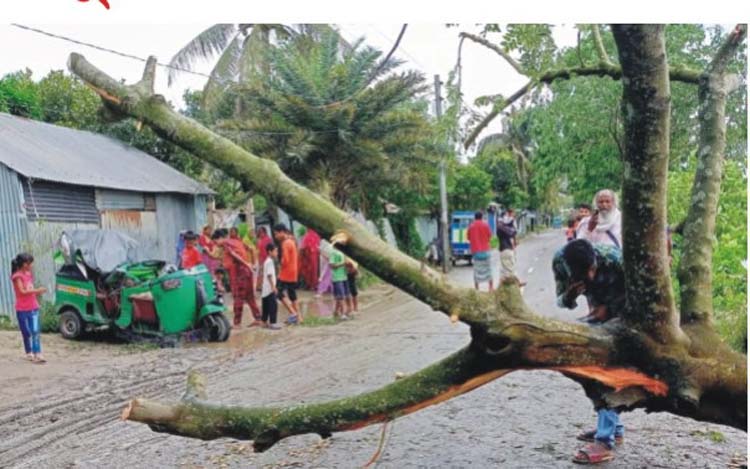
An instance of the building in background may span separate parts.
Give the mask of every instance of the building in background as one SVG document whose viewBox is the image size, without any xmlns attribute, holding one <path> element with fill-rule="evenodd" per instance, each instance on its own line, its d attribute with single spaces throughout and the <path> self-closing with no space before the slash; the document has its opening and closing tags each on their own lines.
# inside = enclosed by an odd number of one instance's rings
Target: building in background
<svg viewBox="0 0 750 469">
<path fill-rule="evenodd" d="M 139 259 L 174 260 L 178 232 L 185 229 L 197 230 L 206 223 L 207 208 L 214 194 L 210 189 L 151 156 L 106 135 L 62 127 L 0 113 L 0 314 L 10 314 L 15 306 L 10 276 L 10 262 L 18 252 L 26 251 L 34 254 L 36 281 L 54 293 L 54 267 L 53 256 L 56 243 L 62 231 L 73 229 L 113 229 L 127 234 L 139 243 Z"/>
</svg>

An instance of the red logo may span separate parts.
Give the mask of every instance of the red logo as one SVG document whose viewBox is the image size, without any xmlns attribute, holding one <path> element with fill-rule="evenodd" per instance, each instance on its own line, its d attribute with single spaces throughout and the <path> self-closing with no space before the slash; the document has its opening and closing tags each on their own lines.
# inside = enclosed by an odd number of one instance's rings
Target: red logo
<svg viewBox="0 0 750 469">
<path fill-rule="evenodd" d="M 110 8 L 110 6 L 108 0 L 99 0 L 99 1 L 108 11 Z M 80 2 L 87 2 L 90 0 L 77 0 Z"/>
</svg>

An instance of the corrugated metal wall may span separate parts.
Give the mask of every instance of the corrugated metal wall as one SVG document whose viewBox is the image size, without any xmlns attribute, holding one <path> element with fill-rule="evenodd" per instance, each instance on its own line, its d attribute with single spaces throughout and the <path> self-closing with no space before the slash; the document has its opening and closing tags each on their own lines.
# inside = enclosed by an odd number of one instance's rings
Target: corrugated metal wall
<svg viewBox="0 0 750 469">
<path fill-rule="evenodd" d="M 171 263 L 176 263 L 177 259 L 176 248 L 177 238 L 181 230 L 199 230 L 196 222 L 194 196 L 190 195 L 166 193 L 164 194 L 156 194 L 156 218 L 158 221 L 158 236 L 159 254 L 158 258 L 165 260 Z"/>
<path fill-rule="evenodd" d="M 22 251 L 27 239 L 28 229 L 23 207 L 22 190 L 17 174 L 4 165 L 0 163 L 0 315 L 13 313 L 15 300 L 11 280 L 10 263 L 17 254 Z"/>
<path fill-rule="evenodd" d="M 58 222 L 98 223 L 99 217 L 96 205 L 95 193 L 93 188 L 38 180 L 34 181 L 26 178 L 21 178 L 24 193 L 25 205 L 29 221 L 44 220 Z"/>
<path fill-rule="evenodd" d="M 152 211 L 126 210 L 101 210 L 101 228 L 115 230 L 133 238 L 138 244 L 136 255 L 138 260 L 160 259 L 160 254 L 156 212 Z"/>
<path fill-rule="evenodd" d="M 208 196 L 200 194 L 194 196 L 195 222 L 197 229 L 202 229 L 202 227 L 208 224 Z"/>
<path fill-rule="evenodd" d="M 145 201 L 144 194 L 139 192 L 133 192 L 116 190 L 100 189 L 96 189 L 96 201 L 97 207 L 101 210 L 145 210 Z"/>
<path fill-rule="evenodd" d="M 99 223 L 55 222 L 40 220 L 28 223 L 28 243 L 29 249 L 35 259 L 34 266 L 34 273 L 37 284 L 44 286 L 48 289 L 49 293 L 45 294 L 43 298 L 49 301 L 55 301 L 53 296 L 56 267 L 53 258 L 57 243 L 62 232 L 71 230 L 82 229 L 99 229 Z"/>
</svg>

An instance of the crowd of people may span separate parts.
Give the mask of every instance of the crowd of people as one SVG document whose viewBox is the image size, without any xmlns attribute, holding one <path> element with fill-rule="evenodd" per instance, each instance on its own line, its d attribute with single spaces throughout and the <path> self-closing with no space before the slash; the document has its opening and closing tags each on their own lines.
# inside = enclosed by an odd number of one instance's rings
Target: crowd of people
<svg viewBox="0 0 750 469">
<path fill-rule="evenodd" d="M 299 305 L 297 290 L 301 287 L 314 291 L 318 297 L 328 292 L 333 293 L 335 300 L 334 317 L 343 320 L 350 319 L 358 309 L 356 284 L 358 272 L 358 265 L 311 229 L 307 229 L 299 241 L 285 224 L 273 225 L 271 236 L 265 227 L 259 227 L 253 236 L 243 223 L 236 227 L 213 229 L 209 226 L 204 226 L 200 235 L 189 231 L 182 234 L 178 249 L 180 268 L 189 269 L 199 264 L 205 265 L 213 275 L 218 291 L 225 294 L 225 277 L 227 278 L 233 302 L 233 327 L 240 327 L 246 303 L 253 317 L 249 327 L 259 326 L 278 331 L 278 302 L 282 304 L 288 313 L 287 322 L 290 326 L 305 321 Z M 255 299 L 260 293 L 260 307 Z"/>
</svg>

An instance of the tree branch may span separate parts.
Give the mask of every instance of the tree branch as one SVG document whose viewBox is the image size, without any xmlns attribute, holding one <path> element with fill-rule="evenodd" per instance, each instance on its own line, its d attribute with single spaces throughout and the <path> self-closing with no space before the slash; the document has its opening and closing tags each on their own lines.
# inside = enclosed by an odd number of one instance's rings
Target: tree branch
<svg viewBox="0 0 750 469">
<path fill-rule="evenodd" d="M 559 79 L 570 79 L 577 76 L 594 76 L 603 77 L 607 76 L 618 81 L 622 75 L 621 66 L 600 64 L 595 66 L 574 67 L 548 71 L 544 73 L 534 81 L 529 82 L 514 93 L 508 99 L 496 104 L 492 111 L 474 128 L 464 142 L 464 146 L 467 150 L 475 141 L 479 134 L 505 109 L 540 83 L 549 84 Z M 690 69 L 676 67 L 669 70 L 669 76 L 672 81 L 697 84 L 700 82 L 701 73 Z"/>
<path fill-rule="evenodd" d="M 524 71 L 523 67 L 504 50 L 500 47 L 481 37 L 470 33 L 462 32 L 458 35 L 462 38 L 467 38 L 492 50 L 502 57 L 507 62 L 520 74 L 525 76 L 528 74 Z"/>
<path fill-rule="evenodd" d="M 570 79 L 576 76 L 597 76 L 602 77 L 607 76 L 618 81 L 622 75 L 621 66 L 612 64 L 601 41 L 598 26 L 594 25 L 594 35 L 597 42 L 597 52 L 600 58 L 600 63 L 595 66 L 582 66 L 547 71 L 518 90 L 506 100 L 494 105 L 489 114 L 470 132 L 463 145 L 466 150 L 475 142 L 481 132 L 506 108 L 540 83 L 549 84 L 559 79 Z M 699 84 L 702 72 L 679 66 L 669 68 L 669 80 L 695 84 Z M 499 54 L 512 65 L 512 57 L 506 57 L 507 53 L 485 39 L 463 31 L 459 36 L 468 38 L 493 50 Z M 520 73 L 527 76 L 518 65 L 519 68 L 513 67 Z"/>
<path fill-rule="evenodd" d="M 604 46 L 600 32 L 599 25 L 595 24 L 591 26 L 597 53 L 601 63 L 605 65 L 613 65 L 608 55 Z"/>
<path fill-rule="evenodd" d="M 696 322 L 711 323 L 713 314 L 712 255 L 717 212 L 721 187 L 726 139 L 726 121 L 725 117 L 726 99 L 729 92 L 726 70 L 729 60 L 733 57 L 746 34 L 747 25 L 739 25 L 728 35 L 709 65 L 699 87 L 699 112 L 698 119 L 700 124 L 698 150 L 698 169 L 695 174 L 690 203 L 684 227 L 683 235 L 685 240 L 683 254 L 678 271 L 678 277 L 681 287 L 681 319 L 683 323 Z"/>
<path fill-rule="evenodd" d="M 147 424 L 156 431 L 206 440 L 228 437 L 244 440 L 254 440 L 255 451 L 264 451 L 282 439 L 293 435 L 316 433 L 325 438 L 338 431 L 355 430 L 371 424 L 392 420 L 463 394 L 504 375 L 511 370 L 493 370 L 476 350 L 468 347 L 431 366 L 397 381 L 378 390 L 325 403 L 307 404 L 284 408 L 278 407 L 258 408 L 214 405 L 194 398 L 188 398 L 174 404 L 165 404 L 145 399 L 133 399 L 123 411 L 122 418 Z"/>
<path fill-rule="evenodd" d="M 196 122 L 172 110 L 161 96 L 145 94 L 139 86 L 126 86 L 114 80 L 93 66 L 81 55 L 72 53 L 69 60 L 69 69 L 99 94 L 107 105 L 146 123 L 161 137 L 174 142 L 183 148 L 235 177 L 252 190 L 263 193 L 275 204 L 283 208 L 293 217 L 327 237 L 338 234 L 342 245 L 342 250 L 380 277 L 449 316 L 455 314 L 464 322 L 471 323 L 473 313 L 456 307 L 464 290 L 451 287 L 440 274 L 429 268 L 422 269 L 418 261 L 391 247 L 378 237 L 372 234 L 353 217 L 345 213 L 320 196 L 297 184 L 284 174 L 274 162 L 257 157 L 225 138 L 218 136 Z"/>
</svg>

